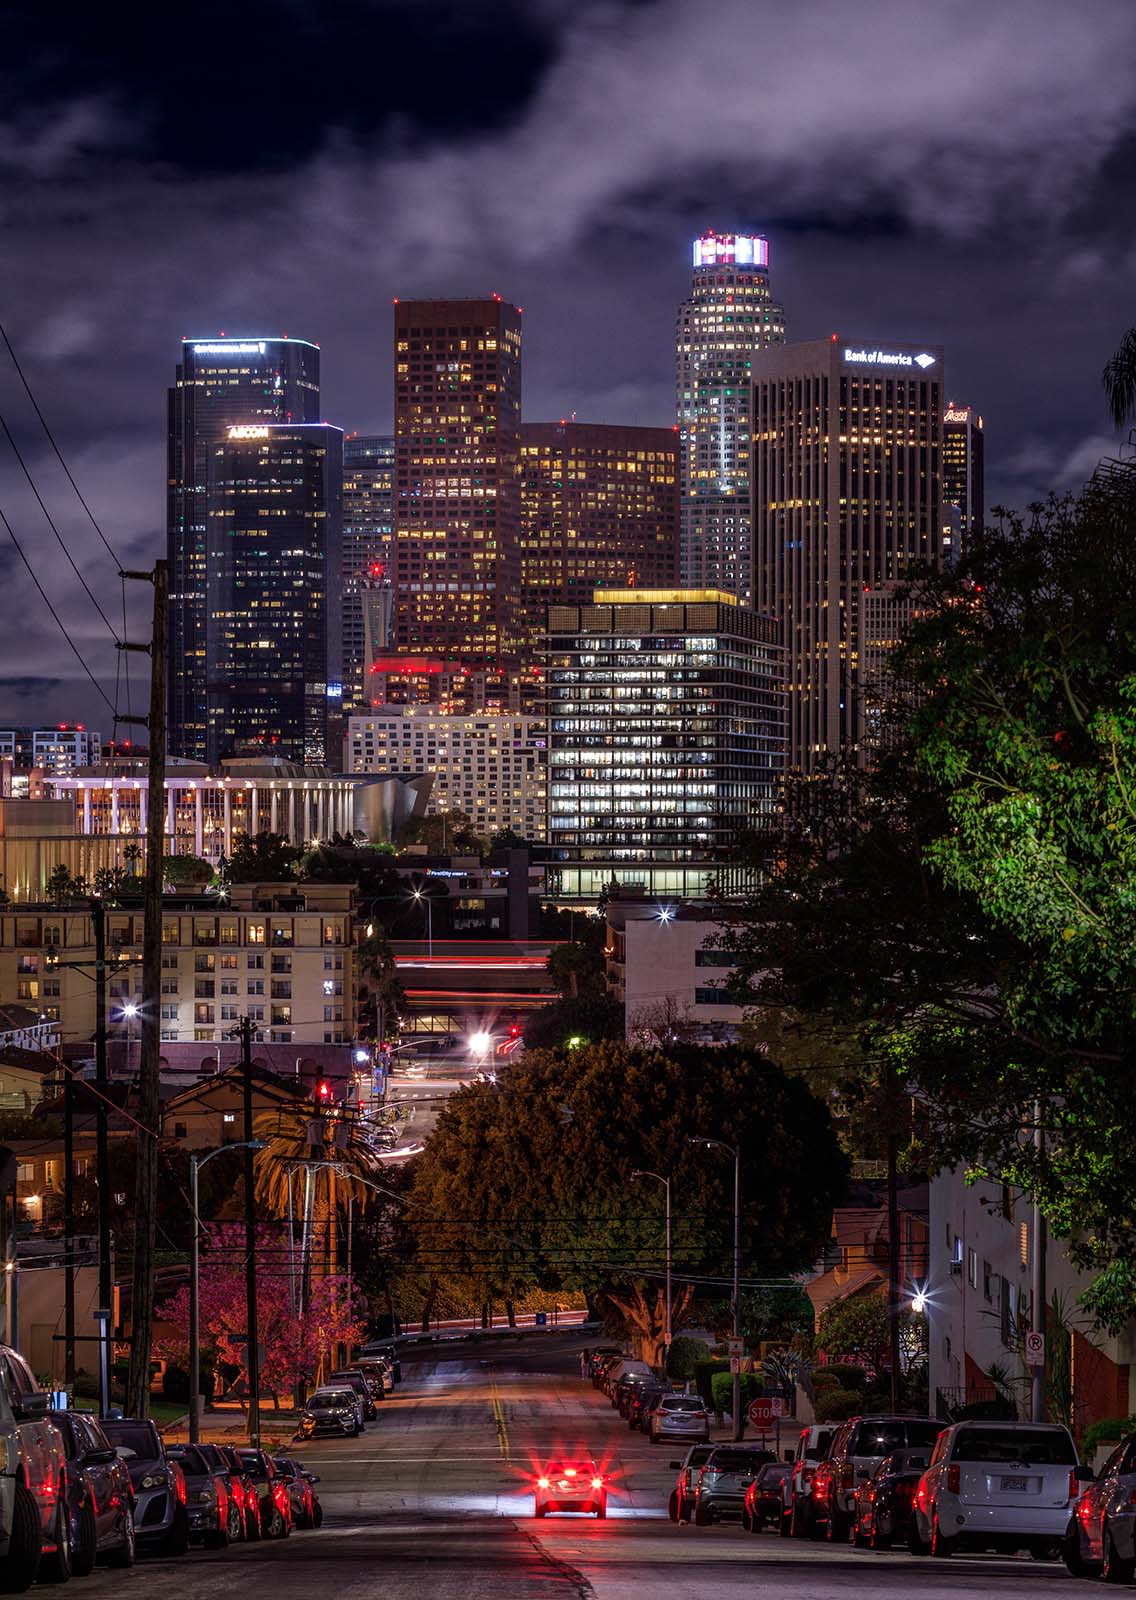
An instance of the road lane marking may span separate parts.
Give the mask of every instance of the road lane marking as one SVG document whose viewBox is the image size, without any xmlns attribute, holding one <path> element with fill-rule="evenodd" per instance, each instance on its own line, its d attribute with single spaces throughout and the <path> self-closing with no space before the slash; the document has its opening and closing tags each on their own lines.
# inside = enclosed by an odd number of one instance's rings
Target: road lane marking
<svg viewBox="0 0 1136 1600">
<path fill-rule="evenodd" d="M 500 1395 L 495 1381 L 491 1379 L 489 1384 L 491 1404 L 498 1440 L 500 1457 L 509 1459 L 509 1440 L 507 1427 Z"/>
</svg>

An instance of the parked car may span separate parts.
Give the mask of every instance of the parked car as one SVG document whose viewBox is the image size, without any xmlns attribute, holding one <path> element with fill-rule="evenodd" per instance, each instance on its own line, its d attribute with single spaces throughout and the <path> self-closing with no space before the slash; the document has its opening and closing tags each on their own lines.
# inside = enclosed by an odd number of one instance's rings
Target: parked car
<svg viewBox="0 0 1136 1600">
<path fill-rule="evenodd" d="M 332 1387 L 320 1387 L 311 1394 L 302 1412 L 297 1432 L 297 1438 L 310 1438 L 320 1433 L 337 1433 L 355 1437 L 361 1429 L 359 1398 L 354 1389 L 339 1385 Z"/>
<path fill-rule="evenodd" d="M 588 1375 L 594 1387 L 599 1387 L 602 1376 L 606 1366 L 615 1360 L 621 1358 L 622 1352 L 614 1347 L 597 1347 L 590 1352 L 588 1363 Z"/>
<path fill-rule="evenodd" d="M 272 1463 L 287 1486 L 291 1502 L 292 1523 L 295 1528 L 307 1529 L 315 1526 L 315 1498 L 314 1483 L 318 1481 L 318 1475 L 305 1473 L 300 1463 L 292 1457 L 275 1456 Z"/>
<path fill-rule="evenodd" d="M 43 1566 L 43 1576 L 65 1579 L 71 1572 L 71 1524 L 67 1503 L 58 1490 L 64 1473 L 64 1439 L 47 1414 L 51 1397 L 41 1392 L 24 1358 L 12 1348 L 0 1345 L 0 1560 L 7 1592 L 19 1592 L 31 1586 Z"/>
<path fill-rule="evenodd" d="M 668 1514 L 671 1520 L 681 1524 L 689 1522 L 693 1510 L 694 1490 L 698 1474 L 715 1447 L 708 1442 L 692 1445 L 683 1458 L 669 1463 L 671 1469 L 679 1474 L 669 1499 Z"/>
<path fill-rule="evenodd" d="M 791 1463 L 774 1461 L 761 1467 L 746 1490 L 743 1502 L 742 1522 L 744 1530 L 757 1534 L 769 1523 L 779 1532 L 785 1520 L 784 1505 L 784 1484 L 791 1472 Z"/>
<path fill-rule="evenodd" d="M 534 1488 L 534 1515 L 540 1519 L 550 1512 L 580 1512 L 592 1514 L 601 1519 L 606 1517 L 607 1493 L 605 1479 L 591 1460 L 580 1458 L 550 1463 L 538 1476 Z"/>
<path fill-rule="evenodd" d="M 890 1549 L 895 1542 L 906 1544 L 909 1540 L 914 1514 L 914 1500 L 920 1479 L 930 1460 L 930 1450 L 904 1448 L 885 1457 L 870 1477 L 861 1475 L 854 1504 L 851 1538 L 854 1546 L 882 1550 Z"/>
<path fill-rule="evenodd" d="M 263 1534 L 261 1504 L 258 1484 L 249 1471 L 237 1448 L 233 1446 L 217 1447 L 230 1468 L 230 1489 L 234 1497 L 238 1498 L 242 1514 L 245 1539 L 251 1542 L 259 1541 Z"/>
<path fill-rule="evenodd" d="M 938 1557 L 948 1557 L 960 1549 L 992 1549 L 1010 1554 L 1024 1547 L 1039 1560 L 1061 1553 L 1073 1508 L 1081 1495 L 1081 1485 L 1092 1478 L 1091 1468 L 1079 1466 L 1073 1438 L 1064 1426 L 1055 1424 L 974 1421 L 954 1424 L 941 1433 L 916 1493 L 911 1549 Z"/>
<path fill-rule="evenodd" d="M 616 1387 L 620 1381 L 635 1372 L 639 1372 L 645 1377 L 653 1376 L 651 1369 L 646 1363 L 634 1358 L 622 1357 L 607 1367 L 601 1387 L 614 1406 L 616 1402 L 614 1397 Z"/>
<path fill-rule="evenodd" d="M 126 1465 L 134 1492 L 134 1521 L 137 1540 L 156 1548 L 162 1556 L 181 1556 L 189 1546 L 189 1526 L 185 1478 L 179 1466 L 168 1458 L 154 1422 L 146 1419 L 107 1419 L 101 1423 L 106 1436 Z"/>
<path fill-rule="evenodd" d="M 311 1487 L 312 1493 L 312 1526 L 317 1529 L 323 1525 L 323 1509 L 315 1485 L 320 1481 L 319 1475 L 297 1463 L 301 1467 L 301 1471 Z"/>
<path fill-rule="evenodd" d="M 672 1393 L 670 1386 L 656 1381 L 636 1386 L 630 1395 L 627 1410 L 627 1420 L 630 1429 L 644 1428 L 651 1411 L 663 1396 Z"/>
<path fill-rule="evenodd" d="M 361 1353 L 363 1357 L 375 1357 L 387 1360 L 391 1366 L 393 1382 L 398 1385 L 402 1380 L 402 1374 L 400 1354 L 398 1345 L 392 1341 L 385 1341 L 381 1340 L 369 1342 L 362 1347 Z"/>
<path fill-rule="evenodd" d="M 940 1420 L 921 1416 L 896 1416 L 853 1417 L 839 1426 L 833 1436 L 827 1454 L 817 1466 L 810 1503 L 810 1535 L 844 1543 L 849 1539 L 856 1493 L 862 1474 L 871 1475 L 884 1457 L 899 1448 L 932 1448 L 944 1425 Z"/>
<path fill-rule="evenodd" d="M 245 1466 L 249 1476 L 256 1485 L 260 1507 L 260 1525 L 263 1538 L 285 1539 L 289 1536 L 292 1526 L 291 1499 L 287 1485 L 277 1472 L 270 1457 L 262 1449 L 240 1448 L 237 1452 Z"/>
<path fill-rule="evenodd" d="M 196 1447 L 203 1459 L 213 1470 L 224 1478 L 227 1502 L 227 1522 L 226 1529 L 230 1543 L 239 1542 L 250 1536 L 246 1530 L 244 1474 L 235 1473 L 222 1450 L 214 1444 L 201 1442 Z M 250 1495 L 253 1490 L 250 1482 Z"/>
<path fill-rule="evenodd" d="M 1102 1575 L 1109 1583 L 1130 1583 L 1136 1575 L 1136 1434 L 1130 1434 L 1111 1452 L 1094 1481 L 1087 1485 L 1076 1503 L 1063 1546 L 1062 1553 L 1069 1571 L 1079 1577 Z"/>
<path fill-rule="evenodd" d="M 167 1448 L 167 1457 L 178 1464 L 185 1478 L 190 1541 L 199 1539 L 206 1549 L 226 1548 L 230 1541 L 229 1533 L 231 1510 L 228 1472 L 194 1445 L 172 1445 Z"/>
<path fill-rule="evenodd" d="M 110 1566 L 124 1568 L 135 1564 L 134 1498 L 129 1472 L 94 1417 L 71 1411 L 54 1410 L 47 1414 L 62 1436 L 66 1461 L 65 1478 L 70 1519 L 71 1571 L 74 1576 L 85 1576 L 93 1570 L 97 1558 L 102 1555 Z"/>
<path fill-rule="evenodd" d="M 790 1535 L 801 1538 L 808 1536 L 811 1522 L 811 1499 L 815 1474 L 819 1463 L 827 1453 L 837 1425 L 804 1427 L 800 1433 L 794 1454 L 791 1473 L 784 1486 Z"/>
<path fill-rule="evenodd" d="M 394 1385 L 393 1366 L 388 1359 L 380 1357 L 360 1357 L 354 1365 L 370 1381 L 376 1386 L 374 1393 L 375 1400 L 381 1400 L 389 1392 L 393 1390 Z"/>
<path fill-rule="evenodd" d="M 645 1372 L 634 1371 L 621 1376 L 615 1386 L 612 1397 L 613 1406 L 624 1421 L 628 1417 L 632 1396 L 638 1391 L 654 1385 L 656 1381 L 652 1372 L 649 1369 Z"/>
<path fill-rule="evenodd" d="M 746 1490 L 753 1481 L 759 1468 L 776 1459 L 770 1450 L 742 1444 L 721 1444 L 715 1446 L 699 1471 L 693 1495 L 693 1521 L 697 1527 L 728 1518 L 741 1520 Z"/>
<path fill-rule="evenodd" d="M 646 1416 L 644 1428 L 652 1444 L 668 1439 L 684 1438 L 708 1441 L 710 1436 L 710 1414 L 699 1396 L 681 1394 L 664 1394 Z"/>
<path fill-rule="evenodd" d="M 374 1418 L 377 1413 L 368 1383 L 361 1373 L 353 1369 L 345 1369 L 331 1374 L 327 1380 L 328 1384 L 352 1389 L 358 1397 L 360 1429 L 364 1426 L 366 1421 Z"/>
</svg>

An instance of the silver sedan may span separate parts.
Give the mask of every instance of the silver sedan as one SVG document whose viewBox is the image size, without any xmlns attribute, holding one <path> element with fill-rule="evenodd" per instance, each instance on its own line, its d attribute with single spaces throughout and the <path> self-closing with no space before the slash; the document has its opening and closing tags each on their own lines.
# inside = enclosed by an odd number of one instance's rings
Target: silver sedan
<svg viewBox="0 0 1136 1600">
<path fill-rule="evenodd" d="M 705 1441 L 710 1439 L 710 1414 L 699 1396 L 668 1394 L 662 1396 L 649 1414 L 647 1431 L 651 1443 L 678 1438 Z"/>
</svg>

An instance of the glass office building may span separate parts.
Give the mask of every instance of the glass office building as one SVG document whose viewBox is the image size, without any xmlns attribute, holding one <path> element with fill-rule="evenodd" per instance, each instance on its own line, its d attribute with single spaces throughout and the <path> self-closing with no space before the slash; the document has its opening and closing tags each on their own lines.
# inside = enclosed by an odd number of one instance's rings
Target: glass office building
<svg viewBox="0 0 1136 1600">
<path fill-rule="evenodd" d="M 393 487 L 395 450 L 393 437 L 351 435 L 344 438 L 343 511 L 343 673 L 345 714 L 370 709 L 369 669 L 373 661 L 389 652 L 393 619 Z"/>
<path fill-rule="evenodd" d="M 590 605 L 549 607 L 547 653 L 550 889 L 560 900 L 595 902 L 614 881 L 642 885 L 653 896 L 698 897 L 731 870 L 726 864 L 740 833 L 767 825 L 775 813 L 784 752 L 784 696 L 777 626 L 718 590 L 597 590 Z"/>
</svg>

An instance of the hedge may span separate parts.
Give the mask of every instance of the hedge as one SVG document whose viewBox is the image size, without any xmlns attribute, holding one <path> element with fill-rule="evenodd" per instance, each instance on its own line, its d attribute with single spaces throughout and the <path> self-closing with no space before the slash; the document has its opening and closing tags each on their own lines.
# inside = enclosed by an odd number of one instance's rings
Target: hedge
<svg viewBox="0 0 1136 1600">
<path fill-rule="evenodd" d="M 712 1381 L 712 1405 L 715 1412 L 719 1413 L 730 1412 L 732 1404 L 733 1374 L 728 1371 L 714 1373 Z M 763 1381 L 758 1373 L 740 1373 L 740 1398 L 743 1415 L 751 1400 L 762 1396 L 764 1392 Z"/>
<path fill-rule="evenodd" d="M 696 1375 L 698 1365 L 706 1359 L 707 1346 L 704 1341 L 693 1337 L 680 1335 L 673 1339 L 667 1353 L 666 1370 L 667 1376 L 673 1380 L 686 1381 Z"/>
<path fill-rule="evenodd" d="M 844 1389 L 864 1390 L 866 1386 L 869 1374 L 865 1367 L 852 1363 L 829 1362 L 815 1369 L 813 1373 L 814 1386 L 818 1378 L 835 1379 L 835 1386 Z M 833 1386 L 826 1383 L 827 1388 Z"/>
<path fill-rule="evenodd" d="M 714 1375 L 724 1372 L 729 1373 L 729 1362 L 711 1359 L 699 1361 L 695 1365 L 693 1374 L 696 1388 L 705 1405 L 710 1409 L 715 1409 L 714 1405 L 712 1384 Z"/>
<path fill-rule="evenodd" d="M 817 1392 L 814 1410 L 817 1423 L 825 1423 L 835 1421 L 842 1421 L 863 1411 L 864 1407 L 864 1396 L 856 1390 L 840 1388 L 826 1388 Z"/>
<path fill-rule="evenodd" d="M 1136 1415 L 1125 1418 L 1114 1418 L 1104 1419 L 1092 1424 L 1086 1429 L 1081 1442 L 1082 1457 L 1087 1458 L 1102 1444 L 1119 1442 L 1126 1434 L 1136 1431 Z"/>
</svg>

